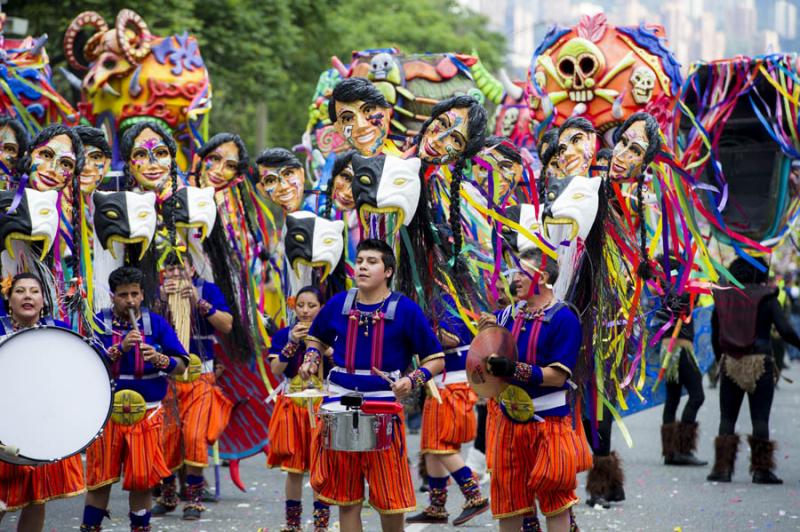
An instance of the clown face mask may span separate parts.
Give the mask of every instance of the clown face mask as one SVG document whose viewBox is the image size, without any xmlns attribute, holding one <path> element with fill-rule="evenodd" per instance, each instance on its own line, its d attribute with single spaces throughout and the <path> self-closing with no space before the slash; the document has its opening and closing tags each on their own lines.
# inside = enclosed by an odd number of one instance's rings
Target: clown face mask
<svg viewBox="0 0 800 532">
<path fill-rule="evenodd" d="M 76 168 L 76 158 L 71 139 L 66 135 L 56 135 L 41 145 L 33 149 L 31 156 L 30 184 L 33 189 L 43 191 L 63 189 L 72 178 Z"/>
<path fill-rule="evenodd" d="M 173 162 L 173 158 L 167 145 L 159 135 L 150 129 L 144 129 L 134 140 L 134 145 L 128 162 L 131 175 L 142 190 L 159 192 L 163 190 L 169 176 Z"/>
<path fill-rule="evenodd" d="M 259 178 L 257 185 L 258 190 L 271 201 L 278 205 L 286 212 L 298 211 L 302 203 L 305 177 L 305 172 L 302 167 L 288 166 L 275 167 L 258 165 Z"/>
<path fill-rule="evenodd" d="M 234 142 L 225 142 L 216 148 L 203 159 L 201 168 L 201 172 L 199 182 L 202 187 L 212 187 L 217 191 L 224 189 L 236 178 L 238 171 L 240 161 L 238 148 Z"/>
<path fill-rule="evenodd" d="M 332 193 L 332 200 L 337 210 L 344 212 L 351 211 L 355 208 L 355 201 L 353 197 L 352 187 L 353 175 L 352 163 L 350 163 L 338 174 L 334 177 Z"/>
<path fill-rule="evenodd" d="M 0 158 L 5 168 L 0 167 L 0 187 L 4 189 L 8 188 L 7 183 L 11 176 L 6 172 L 12 172 L 16 164 L 19 157 L 19 142 L 15 132 L 11 127 L 6 125 L 0 129 Z"/>
<path fill-rule="evenodd" d="M 391 115 L 390 109 L 377 106 L 360 100 L 351 103 L 335 102 L 337 120 L 334 124 L 336 131 L 342 135 L 351 146 L 364 156 L 371 156 L 380 153 L 388 132 Z"/>
<path fill-rule="evenodd" d="M 596 135 L 577 128 L 567 128 L 559 137 L 559 144 L 557 157 L 559 166 L 564 175 L 569 176 L 588 176 L 590 166 L 595 154 Z"/>
<path fill-rule="evenodd" d="M 321 282 L 325 279 L 329 273 L 335 269 L 341 258 L 344 247 L 343 233 L 344 229 L 344 222 L 327 220 L 307 211 L 298 211 L 287 216 L 286 225 L 285 250 L 287 259 L 298 277 L 300 276 L 300 266 L 322 269 Z"/>
<path fill-rule="evenodd" d="M 474 179 L 488 198 L 491 184 L 494 193 L 493 200 L 495 204 L 501 204 L 517 184 L 521 181 L 522 175 L 522 165 L 507 158 L 498 151 L 494 149 L 486 149 L 481 152 L 480 157 L 491 166 L 491 172 L 492 182 L 489 181 L 489 170 L 480 164 L 473 164 Z"/>
<path fill-rule="evenodd" d="M 128 191 L 124 192 L 103 192 L 97 191 L 92 196 L 95 208 L 93 222 L 97 238 L 103 247 L 116 257 L 115 243 L 126 245 L 141 244 L 139 259 L 143 257 L 152 242 L 156 227 L 157 217 L 155 207 L 156 197 L 153 192 L 141 193 Z"/>
<path fill-rule="evenodd" d="M 401 225 L 408 225 L 415 215 L 421 192 L 421 184 L 419 176 L 420 159 L 414 158 L 404 159 L 388 155 L 381 155 L 369 158 L 354 155 L 352 164 L 354 173 L 352 190 L 362 227 L 368 229 L 367 233 L 376 236 L 371 228 L 376 219 L 382 217 L 388 234 L 397 231 Z"/>
<path fill-rule="evenodd" d="M 555 244 L 573 240 L 577 237 L 583 240 L 587 238 L 596 218 L 599 204 L 599 190 L 602 180 L 595 178 L 579 177 L 565 178 L 555 183 L 557 190 L 548 189 L 548 197 L 556 197 L 544 210 L 543 219 L 545 234 L 548 240 Z"/>
<path fill-rule="evenodd" d="M 92 194 L 102 180 L 110 166 L 110 158 L 105 155 L 99 148 L 89 145 L 84 145 L 85 162 L 80 179 L 80 184 L 81 192 L 86 195 Z"/>
<path fill-rule="evenodd" d="M 468 108 L 452 108 L 436 117 L 423 133 L 419 146 L 418 155 L 423 161 L 437 165 L 443 165 L 455 162 L 465 150 L 468 139 Z"/>
<path fill-rule="evenodd" d="M 645 122 L 641 120 L 633 123 L 628 128 L 621 136 L 614 148 L 608 174 L 611 179 L 617 181 L 634 181 L 642 173 L 645 154 L 650 144 L 645 129 Z"/>
</svg>

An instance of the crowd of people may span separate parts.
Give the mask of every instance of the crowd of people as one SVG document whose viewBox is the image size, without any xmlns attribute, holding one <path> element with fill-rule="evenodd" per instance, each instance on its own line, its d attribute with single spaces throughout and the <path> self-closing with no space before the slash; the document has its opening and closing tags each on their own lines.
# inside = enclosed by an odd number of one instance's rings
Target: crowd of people
<svg viewBox="0 0 800 532">
<path fill-rule="evenodd" d="M 0 499 L 6 512 L 20 510 L 19 530 L 43 530 L 46 501 L 86 493 L 81 531 L 101 531 L 114 482 L 128 492 L 131 531 L 151 531 L 150 516 L 176 512 L 183 498 L 182 519 L 198 520 L 204 512 L 204 467 L 242 397 L 228 397 L 218 384 L 228 365 L 266 359 L 275 381 L 266 464 L 286 471 L 284 531 L 302 531 L 304 475 L 310 474 L 315 531 L 328 530 L 331 506 L 338 506 L 341 530 L 359 531 L 364 497 L 379 514 L 383 530 L 402 530 L 405 523 L 464 523 L 489 510 L 503 531 L 540 531 L 539 511 L 549 531 L 578 530 L 571 508 L 578 503 L 577 474 L 587 470 L 588 504 L 605 506 L 625 500 L 623 465 L 610 443 L 612 414 L 648 341 L 660 344 L 667 395 L 661 432 L 665 465 L 704 466 L 696 455 L 697 413 L 704 400 L 701 375 L 693 351 L 692 314 L 699 292 L 683 290 L 683 281 L 698 271 L 692 255 L 653 256 L 647 231 L 649 166 L 662 146 L 658 123 L 647 113 L 634 113 L 616 128 L 611 146 L 586 118 L 572 117 L 544 134 L 538 146 L 541 172 L 507 138 L 487 136 L 487 110 L 472 96 L 456 96 L 437 103 L 412 144 L 397 143 L 388 134 L 392 111 L 383 94 L 368 79 L 352 77 L 332 89 L 328 119 L 352 148 L 335 156 L 323 180 L 314 179 L 291 150 L 267 148 L 251 164 L 244 144 L 235 133 L 218 133 L 200 148 L 187 175 L 177 172 L 175 138 L 156 120 L 141 120 L 125 129 L 113 151 L 102 131 L 89 127 L 46 126 L 32 139 L 15 119 L 0 118 L 5 214 L 0 220 L 6 295 L 5 335 L 42 325 L 68 328 L 94 339 L 115 380 L 114 403 L 107 425 L 81 454 L 36 467 L 0 462 Z M 720 423 L 709 481 L 730 482 L 739 441 L 735 424 L 746 393 L 752 418 L 751 467 L 754 483 L 778 483 L 768 425 L 777 371 L 770 346 L 773 325 L 786 342 L 800 349 L 800 340 L 780 307 L 777 289 L 767 283 L 766 261 L 738 257 L 729 269 L 739 287 L 714 287 L 713 343 L 720 367 Z M 418 514 L 412 480 L 403 405 L 423 393 L 420 465 L 430 500 Z M 451 519 L 446 508 L 451 477 L 463 496 L 462 511 Z M 123 178 L 110 185 L 105 179 L 116 151 L 124 164 Z M 482 344 L 496 338 L 512 347 L 478 359 Z M 359 423 L 370 423 L 372 443 L 352 439 Z M 476 461 L 491 473 L 489 493 L 483 493 Z M 679 421 L 676 413 L 683 388 L 690 394 Z M 498 387 L 488 394 L 480 380 L 498 379 Z M 480 439 L 466 462 L 461 446 Z"/>
</svg>

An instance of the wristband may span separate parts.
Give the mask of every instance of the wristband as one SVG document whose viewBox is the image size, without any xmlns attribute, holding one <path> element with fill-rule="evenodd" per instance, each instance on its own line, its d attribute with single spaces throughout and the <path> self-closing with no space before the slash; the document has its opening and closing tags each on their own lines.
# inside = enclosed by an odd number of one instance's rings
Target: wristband
<svg viewBox="0 0 800 532">
<path fill-rule="evenodd" d="M 288 359 L 294 357 L 299 346 L 299 344 L 291 341 L 289 341 L 283 348 L 281 351 L 281 356 Z"/>
<path fill-rule="evenodd" d="M 304 363 L 319 364 L 320 357 L 321 353 L 320 350 L 313 346 L 311 347 L 307 347 L 304 357 Z"/>
<path fill-rule="evenodd" d="M 517 381 L 536 385 L 540 385 L 543 381 L 543 369 L 536 365 L 532 365 L 520 362 L 516 362 L 512 379 Z"/>
<path fill-rule="evenodd" d="M 169 374 L 173 372 L 176 367 L 178 362 L 175 358 L 171 357 L 167 357 L 169 361 L 167 365 L 162 371 Z"/>
<path fill-rule="evenodd" d="M 107 350 L 107 354 L 110 359 L 114 362 L 122 356 L 122 352 L 120 344 L 114 344 Z"/>
<path fill-rule="evenodd" d="M 418 369 L 411 372 L 408 376 L 412 384 L 412 388 L 417 388 L 425 385 L 426 382 L 430 380 L 432 376 L 429 370 L 423 367 Z"/>
</svg>

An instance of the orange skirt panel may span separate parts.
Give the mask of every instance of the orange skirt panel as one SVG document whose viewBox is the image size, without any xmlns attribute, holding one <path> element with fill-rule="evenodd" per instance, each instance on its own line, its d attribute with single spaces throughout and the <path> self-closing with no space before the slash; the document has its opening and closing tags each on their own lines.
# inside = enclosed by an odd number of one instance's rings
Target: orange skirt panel
<svg viewBox="0 0 800 532">
<path fill-rule="evenodd" d="M 560 418 L 550 417 L 541 422 L 515 423 L 506 418 L 495 400 L 488 403 L 487 434 L 493 436 L 487 440 L 487 463 L 491 463 L 491 507 L 494 518 L 502 518 L 535 513 L 537 499 L 542 513 L 546 516 L 557 515 L 578 502 L 575 492 L 579 448 L 578 435 L 572 428 L 571 417 Z"/>
<path fill-rule="evenodd" d="M 167 392 L 162 402 L 162 407 L 163 415 L 161 432 L 162 438 L 162 450 L 166 465 L 173 472 L 179 469 L 183 463 L 182 430 L 180 416 L 180 410 L 175 381 L 170 381 L 167 388 Z"/>
<path fill-rule="evenodd" d="M 474 409 L 478 397 L 471 389 L 467 383 L 454 383 L 439 389 L 442 405 L 432 397 L 427 397 L 424 404 L 422 420 L 421 452 L 435 454 L 453 454 L 459 452 L 462 444 L 474 440 L 477 433 L 477 420 Z"/>
<path fill-rule="evenodd" d="M 144 419 L 134 425 L 120 425 L 109 419 L 102 435 L 86 451 L 86 477 L 88 490 L 94 489 L 117 481 L 124 476 L 123 489 L 130 491 L 146 491 L 158 485 L 161 479 L 171 474 L 165 462 L 162 450 L 162 432 L 163 412 L 161 408 L 148 411 Z"/>
<path fill-rule="evenodd" d="M 406 450 L 404 423 L 395 423 L 394 439 L 391 447 L 381 451 L 359 452 L 329 451 L 321 447 L 321 433 L 322 423 L 317 422 L 317 426 L 312 432 L 311 457 L 311 484 L 319 499 L 333 505 L 347 506 L 361 504 L 364 499 L 364 482 L 369 483 L 369 501 L 371 506 L 381 514 L 393 514 L 413 511 L 417 507 Z"/>
<path fill-rule="evenodd" d="M 233 404 L 215 384 L 215 377 L 213 373 L 205 373 L 192 383 L 175 382 L 180 410 L 181 428 L 181 435 L 183 439 L 184 462 L 190 465 L 204 467 L 208 465 L 208 447 L 217 441 L 228 423 L 232 410 Z"/>
<path fill-rule="evenodd" d="M 32 504 L 41 504 L 51 500 L 79 495 L 86 492 L 81 455 L 77 454 L 55 463 L 38 466 L 21 466 L 0 462 L 0 500 L 6 503 L 8 512 L 20 509 Z"/>
<path fill-rule="evenodd" d="M 276 400 L 274 409 L 269 424 L 269 451 L 266 462 L 268 467 L 279 467 L 285 471 L 297 473 L 301 473 L 309 471 L 311 460 L 311 445 L 312 431 L 307 407 L 298 406 L 291 399 L 281 394 Z"/>
</svg>

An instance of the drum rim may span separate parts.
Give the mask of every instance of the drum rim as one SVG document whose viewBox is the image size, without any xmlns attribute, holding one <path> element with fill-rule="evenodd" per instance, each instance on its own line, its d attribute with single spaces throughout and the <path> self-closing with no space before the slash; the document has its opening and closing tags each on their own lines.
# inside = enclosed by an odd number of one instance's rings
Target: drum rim
<svg viewBox="0 0 800 532">
<path fill-rule="evenodd" d="M 108 408 L 104 420 L 100 429 L 91 440 L 78 450 L 72 453 L 56 458 L 48 459 L 44 460 L 30 457 L 21 453 L 12 457 L 28 464 L 43 464 L 54 463 L 66 459 L 83 452 L 99 438 L 103 433 L 110 417 L 112 412 L 114 395 L 116 387 L 115 381 L 112 375 L 110 366 L 106 358 L 97 346 L 90 341 L 90 337 L 85 337 L 70 329 L 55 325 L 38 324 L 3 336 L 0 340 L 0 348 L 13 338 L 23 334 L 43 329 L 53 329 L 66 332 L 78 337 L 78 338 L 95 351 L 102 362 L 111 388 L 110 398 Z M 16 462 L 7 462 L 0 457 L 0 460 L 7 463 L 16 464 Z"/>
</svg>

